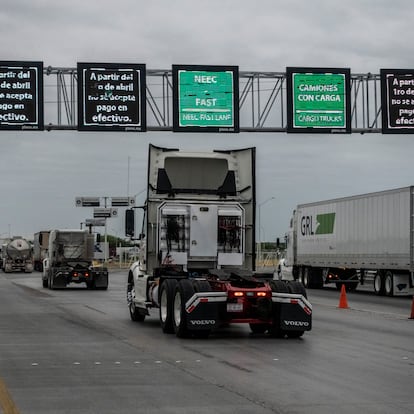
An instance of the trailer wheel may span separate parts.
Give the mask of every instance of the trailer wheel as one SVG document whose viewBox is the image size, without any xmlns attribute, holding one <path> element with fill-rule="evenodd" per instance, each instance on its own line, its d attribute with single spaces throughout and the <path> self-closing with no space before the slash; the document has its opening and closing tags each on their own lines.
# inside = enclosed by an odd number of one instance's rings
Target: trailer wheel
<svg viewBox="0 0 414 414">
<path fill-rule="evenodd" d="M 298 276 L 297 280 L 302 283 L 304 284 L 304 269 L 303 267 L 299 267 L 298 270 Z"/>
<path fill-rule="evenodd" d="M 160 296 L 159 305 L 160 303 L 159 312 L 159 316 L 162 329 L 164 333 L 174 333 L 173 318 L 173 304 L 175 292 L 177 281 L 174 279 L 165 279 L 161 285 L 160 292 Z"/>
<path fill-rule="evenodd" d="M 280 304 L 273 304 L 273 308 L 272 323 L 269 329 L 269 334 L 273 337 L 279 338 L 283 338 L 286 334 L 285 330 L 281 329 L 280 324 Z M 287 285 L 284 281 L 272 280 L 268 282 L 273 292 L 282 293 L 290 293 Z"/>
<path fill-rule="evenodd" d="M 185 303 L 194 295 L 194 289 L 192 283 L 187 279 L 183 279 L 176 285 L 173 304 L 173 323 L 174 331 L 177 337 L 184 338 L 190 336 L 193 332 L 187 328 L 187 319 L 185 307 Z"/>
<path fill-rule="evenodd" d="M 385 274 L 384 279 L 384 289 L 385 295 L 389 296 L 393 296 L 393 291 L 394 281 L 393 274 L 391 271 L 387 271 Z"/>
<path fill-rule="evenodd" d="M 311 288 L 312 286 L 311 277 L 312 279 L 311 270 L 311 269 L 307 267 L 306 267 L 302 269 L 302 279 L 301 281 L 305 287 L 306 288 Z"/>
<path fill-rule="evenodd" d="M 382 274 L 383 273 L 377 272 L 374 279 L 374 290 L 377 295 L 384 295 L 385 288 L 384 285 L 384 278 Z"/>
</svg>

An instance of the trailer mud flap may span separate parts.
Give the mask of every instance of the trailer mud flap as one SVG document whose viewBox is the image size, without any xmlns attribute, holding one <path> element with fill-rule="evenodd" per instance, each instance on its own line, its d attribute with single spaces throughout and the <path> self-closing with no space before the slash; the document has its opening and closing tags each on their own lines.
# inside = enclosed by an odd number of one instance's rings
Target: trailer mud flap
<svg viewBox="0 0 414 414">
<path fill-rule="evenodd" d="M 197 292 L 186 302 L 185 309 L 188 329 L 193 330 L 210 330 L 216 328 L 218 324 L 219 304 L 227 301 L 227 292 Z"/>
<path fill-rule="evenodd" d="M 304 295 L 272 292 L 272 302 L 276 305 L 279 319 L 280 328 L 287 331 L 309 331 L 312 327 L 312 306 L 308 300 L 303 296 Z"/>
</svg>

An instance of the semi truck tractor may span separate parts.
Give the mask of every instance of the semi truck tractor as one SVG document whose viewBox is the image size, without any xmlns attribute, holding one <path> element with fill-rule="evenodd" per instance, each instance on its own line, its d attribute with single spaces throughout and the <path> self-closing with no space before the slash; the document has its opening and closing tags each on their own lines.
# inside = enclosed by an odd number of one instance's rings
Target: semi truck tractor
<svg viewBox="0 0 414 414">
<path fill-rule="evenodd" d="M 93 262 L 94 250 L 94 235 L 85 230 L 78 230 L 63 229 L 59 230 L 52 230 L 49 235 L 49 245 L 47 255 L 43 262 L 43 268 L 42 279 L 43 287 L 51 289 L 63 288 L 72 283 L 79 284 L 84 282 L 89 289 L 107 289 L 108 285 L 108 271 L 106 267 L 102 266 L 94 266 Z"/>
<path fill-rule="evenodd" d="M 49 245 L 49 237 L 50 231 L 41 231 L 34 234 L 33 247 L 33 253 L 34 269 L 38 271 L 43 271 L 43 260 L 47 257 L 47 253 Z"/>
<path fill-rule="evenodd" d="M 33 270 L 33 260 L 32 247 L 30 243 L 24 238 L 16 236 L 2 246 L 2 267 L 3 271 L 7 273 L 14 272 L 22 272 L 31 273 Z"/>
<path fill-rule="evenodd" d="M 287 236 L 287 253 L 284 265 L 291 268 L 294 279 L 301 281 L 307 288 L 320 288 L 327 284 L 334 283 L 339 289 L 344 284 L 348 290 L 354 290 L 360 285 L 371 285 L 376 294 L 392 296 L 413 295 L 414 269 L 414 186 L 299 205 L 294 210 Z"/>
<path fill-rule="evenodd" d="M 279 336 L 298 337 L 311 329 L 312 306 L 307 299 L 306 291 L 301 283 L 273 280 L 273 276 L 255 273 L 255 148 L 227 151 L 199 152 L 182 152 L 177 149 L 160 148 L 150 144 L 149 148 L 147 197 L 143 210 L 143 227 L 139 237 L 139 249 L 138 260 L 131 265 L 128 275 L 127 300 L 130 316 L 133 321 L 143 322 L 152 309 L 156 309 L 163 333 L 174 333 L 179 337 L 199 336 L 207 337 L 222 326 L 234 323 L 249 324 L 252 332 Z M 126 217 L 126 227 L 131 232 L 130 213 Z"/>
</svg>

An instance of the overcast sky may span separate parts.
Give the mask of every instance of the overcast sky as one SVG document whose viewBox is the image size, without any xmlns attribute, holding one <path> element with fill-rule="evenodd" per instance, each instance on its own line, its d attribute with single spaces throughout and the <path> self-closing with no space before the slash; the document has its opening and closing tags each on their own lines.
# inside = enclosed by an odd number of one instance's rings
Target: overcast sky
<svg viewBox="0 0 414 414">
<path fill-rule="evenodd" d="M 46 0 L 3 0 L 0 15 L 0 60 L 23 60 L 43 61 L 45 67 L 76 67 L 77 62 L 145 63 L 148 69 L 168 69 L 174 64 L 238 65 L 241 70 L 284 72 L 287 66 L 339 67 L 350 68 L 353 73 L 378 73 L 381 68 L 413 69 L 414 7 L 412 0 L 285 0 L 237 0 L 158 0 L 149 1 L 125 0 L 73 0 L 69 3 Z M 78 228 L 81 222 L 92 216 L 92 209 L 75 207 L 75 196 L 120 196 L 137 194 L 137 204 L 144 201 L 148 144 L 191 150 L 229 149 L 255 146 L 257 150 L 257 202 L 261 207 L 262 239 L 271 240 L 283 236 L 288 227 L 291 212 L 297 204 L 405 186 L 414 184 L 414 136 L 369 134 L 333 135 L 308 135 L 276 133 L 247 133 L 223 135 L 162 132 L 132 133 L 80 133 L 75 131 L 13 132 L 0 131 L 0 239 L 8 234 L 30 236 L 42 229 L 65 227 Z M 109 233 L 123 236 L 123 219 L 111 219 L 108 223 Z"/>
</svg>

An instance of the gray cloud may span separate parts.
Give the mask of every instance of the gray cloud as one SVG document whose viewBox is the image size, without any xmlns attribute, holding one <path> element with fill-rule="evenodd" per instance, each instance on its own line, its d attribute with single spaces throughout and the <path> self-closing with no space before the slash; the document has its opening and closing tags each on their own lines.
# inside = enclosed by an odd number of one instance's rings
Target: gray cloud
<svg viewBox="0 0 414 414">
<path fill-rule="evenodd" d="M 147 68 L 168 69 L 173 63 L 239 65 L 241 70 L 284 71 L 287 66 L 349 67 L 354 72 L 378 72 L 380 68 L 412 68 L 412 47 L 414 8 L 409 0 L 346 1 L 306 0 L 240 2 L 233 0 L 213 0 L 206 2 L 187 0 L 142 2 L 134 0 L 101 0 L 61 2 L 51 1 L 3 0 L 0 16 L 2 30 L 1 57 L 5 60 L 42 60 L 45 65 L 75 67 L 77 62 L 129 62 L 146 63 Z M 75 196 L 99 195 L 122 196 L 127 192 L 128 157 L 130 161 L 130 194 L 139 194 L 138 203 L 144 196 L 148 143 L 185 149 L 224 149 L 251 146 L 257 146 L 258 204 L 272 195 L 276 198 L 262 207 L 262 223 L 266 223 L 266 239 L 281 236 L 287 229 L 291 212 L 297 203 L 350 195 L 412 184 L 413 171 L 411 155 L 414 151 L 414 141 L 411 136 L 371 135 L 329 136 L 272 134 L 204 135 L 148 132 L 144 134 L 83 133 L 59 131 L 49 132 L 10 132 L 0 131 L 0 235 L 7 232 L 10 224 L 12 233 L 30 235 L 42 228 L 57 227 L 75 227 L 92 213 L 90 209 L 74 208 Z M 122 219 L 110 222 L 110 228 L 122 235 Z"/>
</svg>

